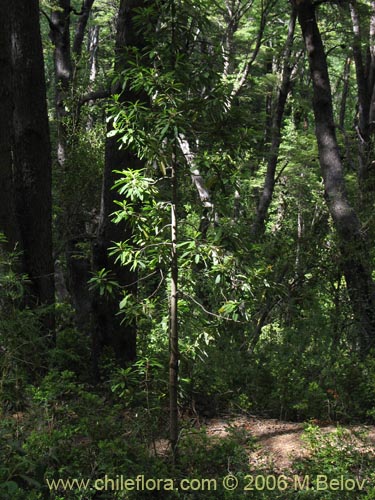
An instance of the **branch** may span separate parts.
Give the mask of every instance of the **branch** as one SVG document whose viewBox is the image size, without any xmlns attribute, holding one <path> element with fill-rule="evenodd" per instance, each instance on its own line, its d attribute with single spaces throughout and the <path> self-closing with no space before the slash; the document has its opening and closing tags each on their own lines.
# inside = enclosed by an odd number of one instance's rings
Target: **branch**
<svg viewBox="0 0 375 500">
<path fill-rule="evenodd" d="M 220 315 L 217 314 L 207 310 L 204 306 L 190 295 L 180 290 L 179 293 L 180 294 L 185 297 L 189 299 L 197 305 L 207 314 L 211 316 L 215 317 L 219 319 L 228 321 L 233 322 L 239 324 L 246 324 L 249 322 L 235 320 L 232 318 L 226 316 Z"/>
<path fill-rule="evenodd" d="M 81 97 L 78 104 L 79 108 L 83 106 L 85 104 L 91 101 L 96 101 L 96 100 L 108 98 L 112 96 L 112 94 L 111 90 L 107 89 L 102 89 L 100 90 L 91 92 Z"/>
<path fill-rule="evenodd" d="M 262 6 L 262 10 L 259 29 L 255 42 L 255 46 L 253 50 L 251 55 L 248 60 L 245 64 L 241 74 L 238 75 L 237 80 L 234 85 L 233 89 L 230 96 L 230 102 L 237 96 L 247 79 L 251 69 L 258 55 L 261 45 L 266 24 L 267 16 L 268 12 L 275 2 L 269 1 L 266 6 Z"/>
<path fill-rule="evenodd" d="M 73 51 L 78 57 L 81 54 L 84 35 L 88 20 L 95 0 L 85 0 L 82 4 L 82 8 L 80 13 L 74 10 L 72 11 L 80 17 L 77 24 L 76 31 L 74 38 L 73 45 Z"/>
<path fill-rule="evenodd" d="M 45 17 L 46 18 L 49 25 L 51 31 L 55 29 L 56 29 L 56 28 L 50 17 L 48 15 L 43 9 L 40 9 L 40 11 Z"/>
<path fill-rule="evenodd" d="M 288 166 L 289 162 L 286 162 L 284 166 L 283 166 L 275 179 L 275 184 L 277 184 L 282 174 L 286 168 Z"/>
<path fill-rule="evenodd" d="M 237 15 L 241 18 L 245 15 L 247 11 L 251 8 L 254 2 L 254 0 L 250 0 L 250 1 L 246 3 L 241 7 L 240 5 L 238 10 L 237 12 Z"/>
</svg>

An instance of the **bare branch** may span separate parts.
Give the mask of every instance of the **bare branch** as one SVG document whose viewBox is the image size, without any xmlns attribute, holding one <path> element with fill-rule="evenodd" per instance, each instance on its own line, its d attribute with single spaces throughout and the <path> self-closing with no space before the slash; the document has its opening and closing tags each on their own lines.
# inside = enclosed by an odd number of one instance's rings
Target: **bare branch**
<svg viewBox="0 0 375 500">
<path fill-rule="evenodd" d="M 197 305 L 207 314 L 211 316 L 215 317 L 219 319 L 228 321 L 239 324 L 244 324 L 242 325 L 248 324 L 248 322 L 235 320 L 232 318 L 226 316 L 220 315 L 217 314 L 207 310 L 204 306 L 190 295 L 180 290 L 179 294 L 187 298 L 193 302 Z"/>
<path fill-rule="evenodd" d="M 81 97 L 79 101 L 78 106 L 80 107 L 85 104 L 90 102 L 91 101 L 96 101 L 96 100 L 109 98 L 113 95 L 112 94 L 111 90 L 107 89 L 102 89 L 100 90 L 91 92 Z"/>
<path fill-rule="evenodd" d="M 54 23 L 53 23 L 51 19 L 46 12 L 42 9 L 40 9 L 40 11 L 44 16 L 46 18 L 49 25 L 51 31 L 55 29 Z"/>
</svg>

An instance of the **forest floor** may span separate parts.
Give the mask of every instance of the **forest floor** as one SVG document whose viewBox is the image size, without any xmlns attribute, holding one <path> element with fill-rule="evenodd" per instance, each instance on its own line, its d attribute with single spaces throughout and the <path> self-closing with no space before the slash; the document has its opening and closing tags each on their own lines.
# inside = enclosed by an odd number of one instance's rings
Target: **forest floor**
<svg viewBox="0 0 375 500">
<path fill-rule="evenodd" d="M 274 419 L 267 419 L 241 416 L 229 418 L 216 418 L 208 420 L 205 425 L 207 434 L 212 437 L 225 438 L 233 428 L 241 429 L 249 433 L 255 438 L 257 445 L 255 450 L 249 450 L 249 465 L 259 469 L 271 469 L 275 472 L 284 473 L 293 469 L 293 462 L 299 459 L 308 458 L 310 454 L 307 444 L 303 439 L 304 428 L 305 424 L 281 421 Z M 349 431 L 355 442 L 357 433 L 365 432 L 366 440 L 357 440 L 359 450 L 364 453 L 375 453 L 375 426 L 356 425 L 358 426 L 341 426 Z M 328 424 L 316 422 L 322 432 L 327 434 L 335 431 L 337 427 L 333 424 Z"/>
<path fill-rule="evenodd" d="M 196 422 L 195 428 L 205 429 L 206 435 L 214 441 L 227 438 L 235 430 L 253 438 L 255 446 L 244 445 L 247 451 L 250 469 L 257 470 L 271 470 L 279 475 L 294 471 L 294 463 L 302 459 L 308 459 L 311 454 L 307 440 L 303 439 L 304 430 L 307 423 L 289 422 L 252 416 L 223 416 Z M 340 428 L 348 432 L 354 448 L 361 453 L 375 456 L 375 425 L 340 425 Z M 335 424 L 316 421 L 311 421 L 313 425 L 318 427 L 323 435 L 333 433 L 339 428 Z M 168 454 L 169 444 L 168 439 L 157 440 L 156 449 L 159 456 Z"/>
</svg>

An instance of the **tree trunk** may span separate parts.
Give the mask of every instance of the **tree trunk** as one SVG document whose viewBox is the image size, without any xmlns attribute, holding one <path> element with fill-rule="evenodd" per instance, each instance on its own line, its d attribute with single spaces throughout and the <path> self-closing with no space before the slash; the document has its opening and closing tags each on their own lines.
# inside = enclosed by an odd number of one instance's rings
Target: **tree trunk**
<svg viewBox="0 0 375 500">
<path fill-rule="evenodd" d="M 129 148 L 119 149 L 118 137 L 106 137 L 105 164 L 103 179 L 100 217 L 97 240 L 94 246 L 94 266 L 97 271 L 103 268 L 110 269 L 119 284 L 124 287 L 126 292 L 136 295 L 137 291 L 137 274 L 127 266 L 121 266 L 108 256 L 108 248 L 113 246 L 113 242 L 120 242 L 131 238 L 131 229 L 126 222 L 115 224 L 111 222 L 111 214 L 119 208 L 113 201 L 115 194 L 112 190 L 116 177 L 112 170 L 133 169 L 143 168 L 143 164 Z M 102 346 L 107 345 L 112 347 L 119 361 L 123 364 L 136 359 L 136 325 L 133 319 L 129 318 L 122 323 L 120 317 L 116 314 L 119 309 L 119 297 L 113 296 L 106 299 L 96 296 L 94 300 L 94 311 L 97 326 L 94 336 L 94 363 L 96 367 Z M 143 38 L 133 24 L 134 10 L 145 5 L 144 0 L 121 0 L 117 25 L 115 55 L 115 73 L 120 74 L 128 67 L 129 61 L 126 56 L 131 47 L 143 48 L 144 44 Z M 127 88 L 121 93 L 120 102 L 135 102 L 140 99 L 145 100 L 143 96 Z M 113 124 L 109 121 L 108 132 L 113 129 Z M 112 93 L 121 92 L 121 88 L 114 88 Z"/>
<path fill-rule="evenodd" d="M 369 41 L 369 46 L 367 62 L 367 74 L 368 86 L 370 97 L 370 114 L 369 118 L 370 124 L 370 133 L 373 134 L 375 130 L 375 1 L 373 0 L 371 2 L 371 11 Z"/>
<path fill-rule="evenodd" d="M 342 80 L 343 84 L 341 102 L 340 106 L 339 119 L 339 127 L 344 130 L 345 127 L 345 120 L 347 104 L 348 97 L 349 91 L 350 69 L 351 63 L 351 58 L 347 57 L 345 62 L 343 75 Z"/>
<path fill-rule="evenodd" d="M 375 12 L 375 3 L 371 2 L 373 10 L 370 23 L 370 37 L 368 49 L 369 56 L 365 62 L 362 51 L 363 39 L 362 41 L 361 23 L 356 0 L 350 0 L 349 5 L 353 29 L 353 54 L 354 58 L 357 82 L 358 108 L 358 122 L 356 126 L 358 141 L 359 160 L 358 175 L 358 179 L 361 190 L 362 201 L 365 209 L 373 201 L 369 194 L 375 192 L 375 177 L 374 166 L 372 160 L 372 141 L 370 125 L 371 105 L 374 88 L 374 76 L 375 66 L 373 40 L 374 34 Z"/>
<path fill-rule="evenodd" d="M 79 16 L 74 36 L 73 47 L 71 47 L 71 0 L 58 0 L 58 8 L 52 12 L 50 20 L 50 37 L 54 45 L 55 100 L 56 127 L 57 131 L 56 158 L 60 173 L 65 178 L 69 178 L 68 171 L 71 167 L 67 161 L 72 150 L 72 141 L 68 146 L 68 137 L 69 133 L 66 122 L 70 112 L 66 110 L 67 101 L 74 88 L 74 74 L 77 68 L 77 60 L 81 54 L 82 46 L 86 27 L 94 0 L 84 0 L 82 7 L 82 11 Z M 59 238 L 65 242 L 65 252 L 67 272 L 66 280 L 75 314 L 76 324 L 81 331 L 89 330 L 90 322 L 91 299 L 88 289 L 87 282 L 90 278 L 91 262 L 82 252 L 80 245 L 85 239 L 85 216 L 72 200 L 71 196 L 67 196 L 68 201 L 62 208 L 62 215 L 57 222 Z M 70 191 L 72 187 L 68 184 L 62 188 Z M 72 52 L 76 60 L 72 63 Z"/>
<path fill-rule="evenodd" d="M 202 206 L 202 214 L 199 229 L 203 240 L 205 240 L 207 236 L 207 232 L 212 220 L 217 225 L 219 222 L 219 217 L 215 209 L 214 203 L 212 201 L 210 193 L 200 172 L 195 163 L 195 154 L 191 150 L 190 145 L 187 139 L 183 134 L 179 134 L 178 139 L 178 143 L 187 165 L 190 169 L 192 182 L 196 189 Z"/>
<path fill-rule="evenodd" d="M 318 146 L 320 164 L 324 183 L 326 201 L 338 235 L 342 261 L 342 266 L 355 317 L 358 323 L 360 334 L 359 339 L 361 346 L 362 353 L 366 353 L 370 347 L 374 347 L 375 335 L 375 315 L 374 284 L 371 277 L 370 260 L 360 222 L 347 197 L 343 172 L 343 167 L 336 138 L 333 114 L 332 98 L 326 58 L 322 41 L 315 15 L 315 8 L 311 0 L 294 0 L 298 15 L 308 56 L 313 86 L 313 107 L 315 119 L 315 129 Z"/>
<path fill-rule="evenodd" d="M 73 45 L 73 52 L 77 58 L 81 55 L 84 37 L 85 32 L 86 28 L 92 8 L 95 0 L 85 0 L 82 6 L 82 10 L 79 16 L 75 33 Z"/>
<path fill-rule="evenodd" d="M 14 139 L 14 148 L 13 152 L 16 188 L 17 212 L 21 235 L 21 245 L 23 252 L 24 270 L 30 276 L 32 304 L 54 305 L 54 267 L 52 255 L 52 232 L 51 227 L 52 215 L 51 182 L 51 149 L 50 145 L 43 57 L 39 23 L 39 7 L 38 0 L 30 0 L 26 2 L 19 0 L 12 0 L 12 52 L 14 111 L 13 117 Z M 53 328 L 53 314 L 51 313 L 45 322 L 48 327 Z"/>
<path fill-rule="evenodd" d="M 127 293 L 137 294 L 137 274 L 128 267 L 114 262 L 114 258 L 109 257 L 108 250 L 114 243 L 131 239 L 131 231 L 127 223 L 114 224 L 111 220 L 111 214 L 119 208 L 114 202 L 115 193 L 112 188 L 117 178 L 113 171 L 128 168 L 141 168 L 141 162 L 128 150 L 120 150 L 116 137 L 109 137 L 106 142 L 105 167 L 103 177 L 101 207 L 97 240 L 94 245 L 93 253 L 94 267 L 98 271 L 104 268 L 111 270 L 114 277 Z M 102 346 L 107 345 L 112 347 L 120 363 L 124 364 L 136 358 L 136 325 L 132 319 L 121 324 L 122 318 L 118 316 L 120 297 L 115 295 L 105 298 L 97 296 L 94 300 L 94 316 L 96 320 L 95 344 L 96 348 L 95 357 L 99 357 Z M 111 130 L 111 123 L 107 129 Z M 94 364 L 99 360 L 95 359 Z"/>
<path fill-rule="evenodd" d="M 178 373 L 179 351 L 178 322 L 178 266 L 177 243 L 177 231 L 178 227 L 177 216 L 177 181 L 177 174 L 176 151 L 173 156 L 171 168 L 172 199 L 171 202 L 171 281 L 170 304 L 170 323 L 169 346 L 170 357 L 169 364 L 169 392 L 170 400 L 169 404 L 170 410 L 170 441 L 174 459 L 175 462 L 177 457 L 178 433 Z"/>
<path fill-rule="evenodd" d="M 88 40 L 87 48 L 90 59 L 89 64 L 89 82 L 90 82 L 88 90 L 89 92 L 93 92 L 93 86 L 95 82 L 97 74 L 97 63 L 99 44 L 99 26 L 94 26 L 89 29 Z M 94 123 L 94 118 L 91 112 L 87 119 L 86 130 L 92 130 Z M 92 100 L 88 103 L 90 107 L 95 101 Z"/>
<path fill-rule="evenodd" d="M 62 169 L 65 163 L 67 154 L 66 149 L 66 127 L 64 123 L 64 119 L 67 115 L 66 108 L 66 100 L 73 75 L 73 70 L 71 58 L 70 31 L 70 17 L 71 7 L 70 0 L 58 0 L 58 9 L 54 10 L 51 15 L 51 25 L 50 38 L 54 45 L 55 90 L 55 105 L 57 128 L 57 161 Z"/>
<path fill-rule="evenodd" d="M 283 67 L 282 78 L 278 93 L 276 108 L 272 121 L 271 132 L 271 148 L 267 164 L 267 168 L 265 180 L 262 192 L 258 203 L 256 216 L 253 224 L 252 231 L 253 238 L 258 239 L 263 233 L 265 229 L 265 223 L 267 216 L 269 207 L 271 203 L 275 184 L 275 176 L 279 153 L 279 149 L 281 140 L 281 129 L 285 106 L 290 87 L 290 82 L 292 70 L 291 61 L 291 57 L 293 42 L 296 20 L 296 12 L 293 8 L 290 19 L 288 33 L 283 60 Z"/>
<path fill-rule="evenodd" d="M 0 187 L 2 195 L 2 201 L 0 204 L 0 231 L 4 233 L 8 241 L 7 248 L 11 251 L 20 239 L 16 214 L 14 187 L 12 152 L 12 123 L 13 107 L 12 84 L 11 40 L 11 29 L 9 16 L 3 15 L 0 18 Z M 5 0 L 0 0 L 1 12 L 6 13 L 9 8 L 9 3 Z"/>
</svg>

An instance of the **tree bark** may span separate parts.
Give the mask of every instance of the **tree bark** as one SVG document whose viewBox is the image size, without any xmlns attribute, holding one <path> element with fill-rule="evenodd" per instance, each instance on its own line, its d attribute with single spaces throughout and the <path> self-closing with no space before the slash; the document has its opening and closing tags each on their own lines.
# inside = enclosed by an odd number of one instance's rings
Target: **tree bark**
<svg viewBox="0 0 375 500">
<path fill-rule="evenodd" d="M 213 220 L 216 225 L 219 221 L 219 217 L 217 213 L 209 191 L 201 174 L 195 163 L 195 154 L 191 151 L 189 142 L 183 134 L 179 134 L 178 139 L 178 143 L 187 165 L 190 169 L 192 182 L 196 189 L 202 206 L 202 214 L 199 229 L 203 239 L 206 239 L 208 229 L 212 220 Z"/>
<path fill-rule="evenodd" d="M 66 128 L 64 123 L 64 119 L 67 115 L 66 107 L 66 101 L 73 76 L 73 69 L 71 57 L 70 30 L 70 20 L 71 4 L 70 0 L 58 0 L 58 10 L 54 10 L 51 14 L 50 33 L 51 40 L 54 45 L 55 90 L 55 105 L 57 128 L 57 160 L 61 168 L 64 168 L 67 154 L 66 149 Z"/>
<path fill-rule="evenodd" d="M 115 242 L 123 241 L 132 238 L 131 229 L 127 223 L 113 224 L 110 215 L 119 208 L 113 201 L 115 193 L 111 190 L 117 177 L 112 170 L 133 169 L 139 169 L 143 167 L 143 162 L 128 148 L 119 149 L 118 137 L 113 137 L 107 137 L 105 152 L 105 164 L 103 178 L 100 219 L 97 238 L 94 248 L 94 267 L 98 270 L 105 268 L 110 269 L 119 284 L 129 293 L 136 295 L 137 291 L 137 274 L 128 267 L 115 263 L 113 258 L 108 256 L 108 249 Z M 130 318 L 122 323 L 120 317 L 116 314 L 119 309 L 119 297 L 109 297 L 105 300 L 97 296 L 94 300 L 94 310 L 97 326 L 94 339 L 95 353 L 94 365 L 96 365 L 103 345 L 108 345 L 112 347 L 119 361 L 123 364 L 136 359 L 136 341 L 137 329 L 134 320 Z M 126 56 L 131 47 L 142 48 L 144 44 L 143 37 L 134 26 L 134 10 L 145 5 L 144 0 L 121 0 L 117 25 L 115 53 L 115 71 L 118 75 L 128 67 L 129 61 Z M 145 100 L 142 95 L 126 88 L 119 97 L 121 102 L 135 102 L 140 99 Z M 121 88 L 118 86 L 113 89 L 113 93 L 121 92 Z M 108 132 L 113 129 L 113 124 L 108 122 Z"/>
<path fill-rule="evenodd" d="M 92 8 L 95 0 L 85 0 L 82 7 L 82 10 L 79 16 L 75 33 L 73 45 L 73 52 L 77 58 L 81 55 L 84 37 L 86 28 Z"/>
<path fill-rule="evenodd" d="M 81 54 L 82 46 L 86 27 L 94 0 L 85 0 L 77 22 L 73 44 L 71 47 L 71 19 L 72 11 L 71 0 L 58 0 L 58 9 L 52 11 L 50 21 L 50 37 L 54 47 L 55 101 L 56 129 L 57 133 L 56 152 L 56 157 L 60 175 L 68 179 L 70 165 L 68 160 L 73 147 L 71 141 L 68 145 L 69 133 L 67 126 L 67 118 L 75 114 L 66 110 L 67 100 L 74 90 L 74 78 L 77 68 L 77 60 Z M 90 279 L 91 263 L 89 259 L 83 255 L 79 245 L 85 240 L 80 235 L 85 234 L 85 228 L 86 216 L 79 210 L 69 195 L 68 200 L 62 208 L 62 215 L 57 222 L 59 238 L 65 242 L 65 251 L 67 274 L 66 281 L 75 313 L 75 318 L 78 328 L 83 331 L 89 330 L 90 322 L 91 299 L 86 282 Z M 62 189 L 71 190 L 71 186 L 67 183 Z"/>
<path fill-rule="evenodd" d="M 350 57 L 347 57 L 345 62 L 343 75 L 342 79 L 343 85 L 341 101 L 340 107 L 339 118 L 339 127 L 344 130 L 345 127 L 345 121 L 347 102 L 349 92 L 349 88 L 350 72 L 351 61 Z"/>
<path fill-rule="evenodd" d="M 370 122 L 370 133 L 374 134 L 375 128 L 375 0 L 371 0 L 371 11 L 369 41 L 369 46 L 367 60 L 367 75 L 368 85 L 370 96 L 370 114 L 369 118 Z"/>
<path fill-rule="evenodd" d="M 137 289 L 137 274 L 128 267 L 114 262 L 114 258 L 109 257 L 108 250 L 115 242 L 128 240 L 132 236 L 130 228 L 127 223 L 115 224 L 111 222 L 111 214 L 119 208 L 114 202 L 115 193 L 111 190 L 117 178 L 113 171 L 129 168 L 141 168 L 142 164 L 129 150 L 119 150 L 118 142 L 116 137 L 107 138 L 105 156 L 105 167 L 103 177 L 101 207 L 97 240 L 94 245 L 93 254 L 94 269 L 99 270 L 104 268 L 112 270 L 113 276 L 126 292 L 136 295 Z M 103 345 L 111 346 L 120 363 L 124 364 L 136 358 L 136 325 L 132 319 L 121 324 L 121 318 L 118 316 L 120 297 L 116 295 L 108 298 L 95 297 L 93 310 L 96 321 L 95 344 L 96 348 L 94 364 L 98 361 Z M 110 123 L 108 129 L 112 129 Z"/>
<path fill-rule="evenodd" d="M 372 280 L 369 255 L 360 222 L 347 197 L 343 172 L 343 168 L 336 137 L 333 114 L 332 97 L 326 58 L 322 41 L 315 15 L 315 8 L 311 0 L 294 0 L 293 2 L 297 9 L 299 21 L 308 55 L 313 87 L 313 107 L 315 119 L 315 130 L 318 146 L 319 158 L 324 184 L 326 201 L 338 236 L 341 253 L 342 266 L 354 314 L 360 331 L 359 340 L 363 354 L 375 345 L 375 315 L 374 284 Z"/>
<path fill-rule="evenodd" d="M 92 91 L 96 79 L 97 73 L 97 63 L 99 43 L 99 26 L 92 26 L 89 30 L 87 47 L 90 59 L 89 64 L 89 87 L 88 91 Z M 86 130 L 92 129 L 94 124 L 94 116 L 90 113 L 87 120 L 86 126 Z M 89 101 L 89 105 L 91 105 L 95 102 L 93 100 Z"/>
<path fill-rule="evenodd" d="M 172 194 L 171 207 L 171 281 L 170 304 L 170 322 L 169 345 L 170 358 L 169 363 L 169 393 L 170 399 L 169 403 L 170 413 L 170 441 L 174 459 L 175 462 L 177 457 L 178 435 L 178 374 L 179 352 L 178 317 L 178 263 L 177 244 L 178 232 L 177 209 L 178 198 L 177 196 L 178 184 L 177 173 L 176 150 L 172 158 L 171 173 Z"/>
<path fill-rule="evenodd" d="M 11 43 L 11 29 L 9 16 L 3 15 L 0 18 L 0 187 L 2 195 L 2 201 L 0 204 L 0 231 L 4 233 L 7 239 L 7 249 L 12 250 L 20 239 L 16 215 L 12 153 L 12 121 L 13 111 L 12 78 Z M 6 13 L 9 6 L 7 0 L 0 0 L 1 12 Z"/>
<path fill-rule="evenodd" d="M 375 126 L 375 1 L 372 0 L 370 4 L 371 8 L 369 27 L 369 38 L 366 49 L 366 57 L 363 50 L 364 43 L 362 29 L 364 23 L 360 15 L 360 11 L 356 0 L 350 0 L 349 7 L 352 22 L 353 36 L 353 53 L 356 71 L 357 89 L 357 104 L 358 110 L 356 124 L 359 158 L 358 176 L 362 205 L 364 209 L 372 209 L 372 200 L 375 189 L 375 163 L 373 159 L 374 148 L 373 137 Z"/>
<path fill-rule="evenodd" d="M 12 0 L 12 52 L 14 108 L 13 121 L 14 137 L 13 150 L 16 190 L 17 215 L 20 229 L 24 268 L 31 281 L 31 302 L 35 304 L 54 305 L 54 267 L 52 255 L 52 240 L 51 151 L 47 110 L 43 55 L 39 23 L 39 7 L 38 0 L 30 0 L 26 3 L 21 0 Z M 53 314 L 51 313 L 46 324 L 49 328 L 53 328 Z"/>
</svg>

